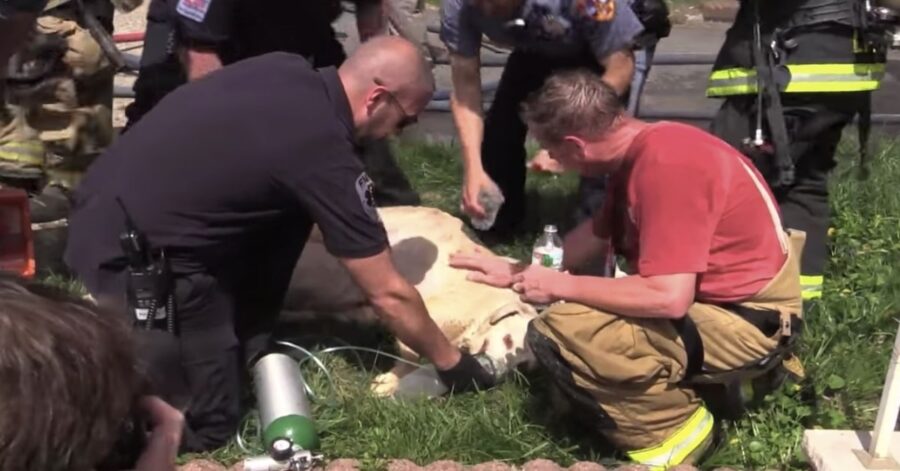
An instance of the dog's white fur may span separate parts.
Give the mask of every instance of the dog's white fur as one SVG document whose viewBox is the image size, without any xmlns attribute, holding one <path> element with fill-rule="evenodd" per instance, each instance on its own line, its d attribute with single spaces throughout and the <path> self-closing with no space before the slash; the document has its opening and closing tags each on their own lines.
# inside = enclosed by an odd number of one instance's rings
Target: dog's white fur
<svg viewBox="0 0 900 471">
<path fill-rule="evenodd" d="M 490 251 L 472 240 L 463 232 L 463 221 L 437 209 L 406 206 L 379 209 L 392 249 L 392 258 L 399 272 L 420 292 L 431 316 L 453 345 L 473 353 L 483 353 L 493 361 L 500 378 L 514 368 L 532 361 L 531 353 L 524 347 L 527 324 L 538 315 L 532 306 L 521 301 L 518 294 L 509 289 L 496 288 L 467 280 L 467 271 L 449 267 L 449 255 L 457 251 Z M 321 235 L 316 228 L 311 236 L 297 265 L 285 303 L 287 315 L 315 316 L 344 315 L 371 319 L 374 315 L 361 292 L 342 265 L 325 251 Z M 414 368 L 398 362 L 393 369 L 375 379 L 373 389 L 377 394 L 390 395 L 396 390 L 400 378 L 411 372 Z M 403 357 L 412 361 L 420 359 L 408 347 L 398 342 L 398 347 Z"/>
</svg>

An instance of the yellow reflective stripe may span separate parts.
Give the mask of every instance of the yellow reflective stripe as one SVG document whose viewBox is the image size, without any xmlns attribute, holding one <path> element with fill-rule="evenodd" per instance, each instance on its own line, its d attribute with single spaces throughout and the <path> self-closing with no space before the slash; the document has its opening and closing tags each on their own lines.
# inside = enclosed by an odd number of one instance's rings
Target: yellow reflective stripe
<svg viewBox="0 0 900 471">
<path fill-rule="evenodd" d="M 824 280 L 824 276 L 820 275 L 814 276 L 809 276 L 801 275 L 800 277 L 801 291 L 802 289 L 801 295 L 803 300 L 822 298 L 822 288 Z"/>
<path fill-rule="evenodd" d="M 885 63 L 866 63 L 854 64 L 795 64 L 787 66 L 792 78 L 784 91 L 787 93 L 808 92 L 840 92 L 869 91 L 878 89 L 885 72 Z M 757 89 L 755 69 L 741 68 L 732 68 L 713 71 L 710 75 L 706 96 L 722 96 L 755 93 Z"/>
<path fill-rule="evenodd" d="M 706 91 L 707 97 L 750 94 L 756 93 L 757 87 L 756 69 L 736 68 L 731 68 L 713 71 L 710 75 L 708 87 Z"/>
<path fill-rule="evenodd" d="M 12 141 L 0 143 L 0 149 L 10 148 L 14 148 L 30 150 L 37 152 L 43 152 L 43 143 L 40 141 L 36 141 L 30 140 L 28 141 Z"/>
<path fill-rule="evenodd" d="M 710 80 L 730 80 L 740 78 L 753 77 L 755 80 L 756 73 L 756 69 L 734 68 L 729 69 L 725 69 L 713 71 L 710 76 Z"/>
<path fill-rule="evenodd" d="M 14 141 L 0 144 L 0 160 L 10 161 L 27 164 L 40 166 L 44 164 L 44 150 L 43 143 L 39 141 Z"/>
<path fill-rule="evenodd" d="M 830 92 L 853 91 L 868 91 L 878 89 L 885 72 L 885 64 L 801 64 L 788 66 L 791 73 L 791 81 L 786 88 L 785 92 Z"/>
<path fill-rule="evenodd" d="M 785 93 L 822 92 L 849 92 L 872 91 L 877 90 L 880 86 L 880 81 L 858 81 L 836 82 L 825 81 L 823 82 L 796 82 L 792 81 L 785 89 Z"/>
<path fill-rule="evenodd" d="M 810 286 L 822 286 L 824 282 L 824 275 L 817 275 L 813 276 L 805 275 L 800 275 L 800 284 L 805 287 Z"/>
<path fill-rule="evenodd" d="M 818 299 L 822 297 L 822 291 L 820 290 L 810 290 L 812 291 L 803 290 L 801 294 L 801 296 L 803 300 L 807 300 Z"/>
<path fill-rule="evenodd" d="M 885 64 L 881 63 L 851 63 L 847 64 L 797 64 L 787 65 L 793 74 L 847 75 L 853 75 L 862 76 L 877 73 L 883 74 L 885 70 Z"/>
<path fill-rule="evenodd" d="M 712 432 L 714 423 L 714 419 L 712 415 L 702 404 L 695 413 L 671 436 L 658 445 L 648 448 L 626 452 L 627 456 L 634 461 L 649 467 L 653 471 L 661 471 L 667 468 L 681 463 L 707 439 Z"/>
</svg>

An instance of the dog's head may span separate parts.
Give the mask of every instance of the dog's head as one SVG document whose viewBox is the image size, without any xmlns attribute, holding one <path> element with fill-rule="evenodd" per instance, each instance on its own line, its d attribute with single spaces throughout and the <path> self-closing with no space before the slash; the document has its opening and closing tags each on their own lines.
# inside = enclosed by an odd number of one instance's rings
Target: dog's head
<svg viewBox="0 0 900 471">
<path fill-rule="evenodd" d="M 537 312 L 531 305 L 521 302 L 511 302 L 497 309 L 480 323 L 470 326 L 467 332 L 462 335 L 462 348 L 473 354 L 482 354 L 492 360 L 499 378 L 506 376 L 510 372 L 521 367 L 528 368 L 534 363 L 533 353 L 525 346 L 525 337 L 529 323 L 537 316 Z"/>
</svg>

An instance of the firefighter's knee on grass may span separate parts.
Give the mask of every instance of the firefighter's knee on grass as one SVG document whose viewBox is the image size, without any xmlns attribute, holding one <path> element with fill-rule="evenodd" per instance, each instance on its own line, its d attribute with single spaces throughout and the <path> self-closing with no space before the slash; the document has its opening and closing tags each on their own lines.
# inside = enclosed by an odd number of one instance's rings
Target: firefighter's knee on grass
<svg viewBox="0 0 900 471">
<path fill-rule="evenodd" d="M 710 449 L 715 437 L 715 419 L 736 419 L 752 403 L 778 388 L 786 377 L 803 378 L 803 370 L 793 352 L 802 327 L 798 261 L 805 238 L 802 232 L 788 231 L 786 239 L 788 257 L 778 274 L 754 297 L 744 303 L 723 305 L 695 303 L 682 319 L 633 318 L 616 315 L 575 303 L 555 304 L 529 325 L 526 341 L 542 369 L 548 374 L 572 406 L 593 420 L 597 430 L 631 459 L 657 470 L 684 463 L 696 463 Z"/>
</svg>

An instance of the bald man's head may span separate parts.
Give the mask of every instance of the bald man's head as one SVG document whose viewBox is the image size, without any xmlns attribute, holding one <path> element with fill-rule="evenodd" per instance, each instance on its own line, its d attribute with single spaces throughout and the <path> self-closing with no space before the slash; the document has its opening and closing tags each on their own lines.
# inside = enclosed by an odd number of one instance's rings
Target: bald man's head
<svg viewBox="0 0 900 471">
<path fill-rule="evenodd" d="M 362 43 L 339 68 L 338 73 L 350 102 L 358 136 L 381 138 L 414 121 L 416 116 L 424 110 L 434 91 L 434 81 L 430 67 L 416 46 L 407 40 L 393 36 L 380 36 Z"/>
</svg>

